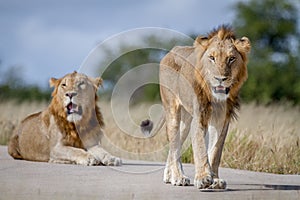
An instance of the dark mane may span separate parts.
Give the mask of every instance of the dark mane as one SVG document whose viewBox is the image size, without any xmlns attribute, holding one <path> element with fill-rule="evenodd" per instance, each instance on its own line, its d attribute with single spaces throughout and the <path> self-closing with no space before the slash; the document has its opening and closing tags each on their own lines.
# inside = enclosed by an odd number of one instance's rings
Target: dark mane
<svg viewBox="0 0 300 200">
<path fill-rule="evenodd" d="M 95 109 L 97 120 L 98 121 L 101 128 L 103 128 L 105 124 L 104 123 L 103 115 L 102 114 L 98 105 L 97 104 L 98 100 L 98 96 L 96 92 L 95 97 Z"/>
<path fill-rule="evenodd" d="M 208 34 L 208 39 L 210 39 L 216 36 L 216 35 L 218 36 L 220 40 L 231 39 L 236 39 L 233 29 L 230 25 L 221 25 L 214 29 L 209 33 Z"/>
</svg>

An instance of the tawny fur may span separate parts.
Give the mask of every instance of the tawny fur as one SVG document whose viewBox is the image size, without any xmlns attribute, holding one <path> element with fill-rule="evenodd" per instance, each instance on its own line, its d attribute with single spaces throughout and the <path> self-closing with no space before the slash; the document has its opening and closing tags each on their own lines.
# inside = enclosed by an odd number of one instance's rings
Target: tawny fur
<svg viewBox="0 0 300 200">
<path fill-rule="evenodd" d="M 176 185 L 188 185 L 190 182 L 189 178 L 185 176 L 181 166 L 180 153 L 181 147 L 190 131 L 194 155 L 195 167 L 195 174 L 194 183 L 196 187 L 201 189 L 206 188 L 222 189 L 226 187 L 226 181 L 219 179 L 218 170 L 229 123 L 232 118 L 236 118 L 236 111 L 239 107 L 239 91 L 243 84 L 247 78 L 247 55 L 251 48 L 249 39 L 245 37 L 236 40 L 233 30 L 227 26 L 221 26 L 209 33 L 207 37 L 200 36 L 196 38 L 193 46 L 178 46 L 173 48 L 162 60 L 160 64 L 160 92 L 162 101 L 165 111 L 165 118 L 168 138 L 170 143 L 170 148 L 165 170 L 164 175 L 164 182 Z M 142 130 L 147 130 L 144 126 Z"/>
<path fill-rule="evenodd" d="M 102 78 L 92 78 L 80 73 L 75 72 L 66 75 L 60 79 L 50 78 L 50 86 L 54 88 L 50 105 L 44 111 L 33 114 L 24 119 L 14 132 L 8 146 L 8 151 L 10 155 L 16 159 L 22 159 L 34 161 L 52 162 L 59 163 L 69 163 L 87 165 L 97 165 L 101 164 L 108 165 L 121 165 L 121 159 L 112 156 L 102 148 L 100 143 L 104 125 L 102 113 L 97 105 L 97 89 L 102 83 Z"/>
</svg>

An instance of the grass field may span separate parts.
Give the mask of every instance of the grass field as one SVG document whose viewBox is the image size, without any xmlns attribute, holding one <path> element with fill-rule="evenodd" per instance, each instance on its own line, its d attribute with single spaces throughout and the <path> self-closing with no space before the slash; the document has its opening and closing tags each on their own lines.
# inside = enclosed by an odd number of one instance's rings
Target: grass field
<svg viewBox="0 0 300 200">
<path fill-rule="evenodd" d="M 300 108 L 283 105 L 261 106 L 252 104 L 243 105 L 239 115 L 239 119 L 231 124 L 224 148 L 222 159 L 221 166 L 226 167 L 284 174 L 300 174 Z M 106 125 L 105 130 L 105 136 L 102 143 L 105 148 L 112 153 L 126 159 L 138 159 L 158 161 L 165 161 L 167 155 L 168 147 L 167 139 L 163 129 L 158 134 L 153 137 L 146 138 L 140 132 L 138 126 L 141 120 L 148 118 L 148 111 L 151 106 L 150 104 L 141 104 L 130 107 L 129 113 L 130 117 L 123 113 L 112 112 L 110 108 L 110 104 L 106 102 L 99 103 L 104 116 Z M 0 104 L 0 144 L 6 144 L 14 126 L 20 122 L 26 115 L 41 110 L 47 106 L 47 102 L 41 103 L 24 103 L 20 104 L 12 102 L 4 102 Z M 191 149 L 188 141 L 184 147 L 185 151 L 182 157 L 185 162 L 193 162 Z M 161 113 L 156 110 L 151 113 L 156 117 Z M 119 119 L 116 124 L 115 118 Z"/>
<path fill-rule="evenodd" d="M 239 121 L 233 125 L 227 140 L 225 147 L 222 165 L 227 167 L 251 170 L 284 174 L 300 174 L 300 112 L 299 108 L 283 106 L 270 106 L 268 107 L 249 105 L 244 107 L 241 113 Z"/>
</svg>

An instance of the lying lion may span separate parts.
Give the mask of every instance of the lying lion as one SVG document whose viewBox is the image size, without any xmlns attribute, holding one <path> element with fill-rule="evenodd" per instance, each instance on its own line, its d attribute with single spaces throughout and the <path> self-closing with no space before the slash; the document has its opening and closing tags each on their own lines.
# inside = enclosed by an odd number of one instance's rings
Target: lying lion
<svg viewBox="0 0 300 200">
<path fill-rule="evenodd" d="M 8 146 L 8 151 L 11 156 L 16 159 L 22 159 L 34 161 L 39 161 L 57 163 L 65 163 L 87 165 L 112 165 L 114 166 L 121 165 L 121 160 L 111 155 L 102 148 L 100 142 L 100 138 L 103 133 L 102 129 L 104 124 L 102 115 L 97 105 L 97 90 L 102 82 L 102 78 L 92 78 L 75 71 L 59 79 L 50 78 L 50 86 L 55 88 L 52 94 L 52 100 L 48 108 L 41 112 L 33 114 L 24 119 L 14 132 Z"/>
</svg>

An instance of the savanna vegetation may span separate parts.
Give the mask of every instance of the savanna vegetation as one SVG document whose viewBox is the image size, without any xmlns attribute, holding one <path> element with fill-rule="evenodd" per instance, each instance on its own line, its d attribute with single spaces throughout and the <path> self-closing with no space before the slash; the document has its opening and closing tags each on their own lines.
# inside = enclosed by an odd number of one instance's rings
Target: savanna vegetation
<svg viewBox="0 0 300 200">
<path fill-rule="evenodd" d="M 11 100 L 19 102 L 28 101 L 42 101 L 49 100 L 50 98 L 50 93 L 51 95 L 50 89 L 46 90 L 44 90 L 39 87 L 35 85 L 29 85 L 25 83 L 27 82 L 23 79 L 22 68 L 21 66 L 12 66 L 6 70 L 2 69 L 1 66 L 1 60 L 0 63 L 0 102 L 7 101 Z"/>
<path fill-rule="evenodd" d="M 252 0 L 236 4 L 235 9 L 236 13 L 236 17 L 233 23 L 236 30 L 239 35 L 246 35 L 251 39 L 252 47 L 248 68 L 249 72 L 249 77 L 242 91 L 241 96 L 244 101 L 255 101 L 258 103 L 266 104 L 283 101 L 288 101 L 296 104 L 300 104 L 300 46 L 299 15 L 299 2 L 291 0 Z"/>
<path fill-rule="evenodd" d="M 252 45 L 252 49 L 249 60 L 248 69 L 249 77 L 241 91 L 242 107 L 238 120 L 231 125 L 225 145 L 221 165 L 227 167 L 284 174 L 300 174 L 300 168 L 300 107 L 300 51 L 299 8 L 297 1 L 289 0 L 250 0 L 236 3 L 233 7 L 236 17 L 232 24 L 238 36 L 246 36 L 250 38 Z M 45 90 L 33 85 L 27 85 L 21 73 L 15 73 L 19 67 L 11 67 L 7 71 L 3 71 L 0 64 L 0 144 L 6 144 L 13 128 L 22 118 L 31 113 L 45 108 L 50 99 L 50 90 Z M 108 86 L 105 89 L 105 95 L 102 91 L 101 96 L 106 95 L 109 99 L 115 84 L 125 73 L 137 66 L 149 63 L 158 63 L 165 54 L 175 45 L 191 45 L 190 40 L 184 40 L 176 38 L 162 39 L 156 35 L 148 35 L 140 41 L 147 46 L 163 46 L 163 49 L 145 48 L 135 48 L 133 44 L 122 42 L 116 50 L 108 46 L 104 51 L 104 58 L 98 66 L 109 65 L 103 73 L 99 70 Z M 112 125 L 107 127 L 107 139 L 119 147 L 111 150 L 120 156 L 131 159 L 143 159 L 164 161 L 167 152 L 154 153 L 150 156 L 144 152 L 154 151 L 166 145 L 166 137 L 162 134 L 157 141 L 146 139 L 135 141 L 131 140 L 126 134 L 120 135 L 122 131 L 115 122 L 108 102 L 101 102 L 101 106 L 107 123 Z M 151 102 L 159 102 L 159 90 L 157 84 L 151 84 L 138 88 L 133 95 L 131 116 L 138 116 L 135 120 L 137 124 L 148 115 L 146 108 Z M 187 151 L 181 156 L 185 162 L 193 162 L 191 149 L 187 144 Z M 110 64 L 105 60 L 116 54 L 121 55 Z M 205 33 L 194 33 L 190 36 L 194 39 L 196 35 Z"/>
</svg>

